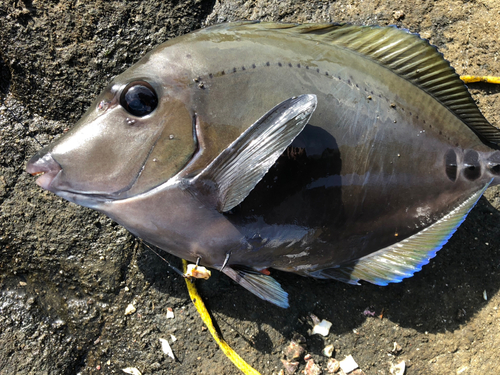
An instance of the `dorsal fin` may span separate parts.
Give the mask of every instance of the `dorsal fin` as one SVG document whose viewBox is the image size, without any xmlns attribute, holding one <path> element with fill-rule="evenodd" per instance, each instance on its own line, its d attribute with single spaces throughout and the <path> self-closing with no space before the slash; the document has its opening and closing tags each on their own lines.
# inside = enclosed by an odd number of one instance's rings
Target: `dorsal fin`
<svg viewBox="0 0 500 375">
<path fill-rule="evenodd" d="M 332 278 L 352 284 L 357 284 L 360 279 L 364 280 L 377 285 L 386 285 L 392 282 L 399 282 L 406 278 L 411 277 L 416 272 L 420 271 L 423 265 L 427 264 L 436 254 L 454 233 L 458 227 L 465 219 L 467 215 L 477 202 L 491 182 L 473 194 L 463 203 L 432 225 L 402 241 L 339 267 L 321 270 L 310 274 L 310 276 L 318 278 Z"/>
<path fill-rule="evenodd" d="M 477 107 L 464 84 L 450 65 L 437 50 L 437 48 L 418 36 L 407 31 L 393 27 L 365 26 L 326 24 L 306 24 L 302 25 L 270 23 L 238 23 L 228 24 L 227 28 L 236 30 L 261 30 L 286 33 L 292 36 L 311 39 L 317 42 L 336 45 L 356 52 L 376 62 L 409 81 L 429 94 L 445 106 L 475 132 L 485 140 L 492 143 L 500 144 L 500 130 L 489 123 Z"/>
</svg>

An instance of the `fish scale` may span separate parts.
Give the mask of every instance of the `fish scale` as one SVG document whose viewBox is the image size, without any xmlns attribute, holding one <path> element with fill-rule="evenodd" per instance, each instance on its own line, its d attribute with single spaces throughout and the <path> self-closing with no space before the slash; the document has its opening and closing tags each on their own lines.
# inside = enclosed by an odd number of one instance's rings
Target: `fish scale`
<svg viewBox="0 0 500 375">
<path fill-rule="evenodd" d="M 323 24 L 302 25 L 242 22 L 214 26 L 165 42 L 115 79 L 96 100 L 94 105 L 70 132 L 36 154 L 27 165 L 28 173 L 43 174 L 36 183 L 68 200 L 101 211 L 149 243 L 184 259 L 220 270 L 259 297 L 282 307 L 288 306 L 288 296 L 281 286 L 262 269 L 273 268 L 319 278 L 330 278 L 356 284 L 361 279 L 380 285 L 398 282 L 420 270 L 448 240 L 487 188 L 500 183 L 500 130 L 488 123 L 451 67 L 428 42 L 402 29 Z"/>
</svg>

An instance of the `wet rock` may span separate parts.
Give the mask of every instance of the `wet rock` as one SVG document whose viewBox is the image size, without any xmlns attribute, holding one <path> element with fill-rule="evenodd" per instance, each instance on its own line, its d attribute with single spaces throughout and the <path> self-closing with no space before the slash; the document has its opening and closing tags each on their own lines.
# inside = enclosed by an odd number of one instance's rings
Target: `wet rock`
<svg viewBox="0 0 500 375">
<path fill-rule="evenodd" d="M 117 224 L 95 212 L 68 203 L 50 193 L 42 192 L 23 168 L 29 157 L 71 127 L 115 74 L 116 76 L 161 42 L 201 26 L 227 20 L 248 19 L 291 22 L 345 22 L 386 25 L 394 23 L 393 9 L 404 10 L 404 18 L 397 23 L 436 43 L 460 74 L 499 74 L 495 36 L 499 34 L 500 8 L 498 2 L 489 2 L 487 12 L 482 2 L 425 1 L 402 7 L 393 2 L 311 1 L 148 1 L 109 2 L 60 0 L 56 2 L 0 0 L 0 223 L 1 281 L 0 313 L 0 373 L 92 374 L 100 363 L 100 373 L 122 373 L 120 369 L 133 366 L 152 373 L 200 374 L 198 357 L 203 357 L 211 374 L 236 373 L 230 362 L 214 357 L 218 350 L 207 334 L 195 337 L 186 330 L 202 327 L 194 310 L 189 318 L 178 312 L 175 322 L 180 345 L 195 355 L 185 355 L 183 364 L 167 360 L 158 348 L 157 333 L 168 339 L 174 320 L 165 320 L 166 306 L 190 306 L 183 280 L 169 274 L 169 270 Z M 372 304 L 389 307 L 379 325 L 363 328 L 365 333 L 390 344 L 374 358 L 372 372 L 388 373 L 387 355 L 393 341 L 410 340 L 419 345 L 405 347 L 405 354 L 411 351 L 414 373 L 448 373 L 455 363 L 474 363 L 474 371 L 464 365 L 455 370 L 491 374 L 498 368 L 498 330 L 493 317 L 497 316 L 499 282 L 498 257 L 500 190 L 495 186 L 480 200 L 452 241 L 427 268 L 425 278 L 407 280 L 390 288 L 350 287 L 334 282 L 313 280 L 282 273 L 282 286 L 297 299 L 287 311 L 288 320 L 266 303 L 256 300 L 249 309 L 249 295 L 223 276 L 212 277 L 200 291 L 223 331 L 228 321 L 236 331 L 255 330 L 234 342 L 239 347 L 255 346 L 257 354 L 243 350 L 238 354 L 264 373 L 266 361 L 279 361 L 281 347 L 289 341 L 288 332 L 308 330 L 295 321 L 308 311 L 302 304 L 321 303 L 316 311 L 335 311 L 335 326 L 359 328 L 359 311 Z M 471 85 L 474 97 L 489 120 L 498 125 L 498 89 Z M 155 306 L 141 309 L 142 318 L 124 319 L 123 311 L 132 293 L 143 301 L 151 301 Z M 345 353 L 352 352 L 351 331 L 342 329 L 337 333 Z M 462 348 L 429 365 L 429 360 L 443 353 L 443 344 L 452 348 L 457 341 Z M 468 310 L 460 325 L 443 321 L 443 316 L 453 317 L 460 308 Z M 133 343 L 127 339 L 148 329 L 149 333 Z M 53 330 L 52 321 L 65 320 L 66 326 Z M 392 330 L 392 323 L 401 325 L 394 335 L 379 337 Z M 98 301 L 91 307 L 83 302 L 89 298 Z M 154 287 L 142 289 L 147 281 Z M 486 288 L 488 300 L 481 297 Z M 23 299 L 11 301 L 17 295 Z"/>
</svg>

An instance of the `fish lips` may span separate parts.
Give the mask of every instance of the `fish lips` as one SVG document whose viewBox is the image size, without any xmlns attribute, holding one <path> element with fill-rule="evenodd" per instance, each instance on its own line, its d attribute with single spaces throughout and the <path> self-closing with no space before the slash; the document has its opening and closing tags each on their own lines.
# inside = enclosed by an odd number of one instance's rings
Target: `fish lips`
<svg viewBox="0 0 500 375">
<path fill-rule="evenodd" d="M 99 209 L 103 203 L 127 198 L 121 195 L 130 189 L 138 179 L 141 169 L 130 184 L 123 189 L 117 192 L 108 193 L 96 192 L 85 192 L 72 189 L 64 182 L 63 167 L 56 161 L 51 152 L 42 149 L 29 160 L 26 167 L 27 172 L 34 176 L 38 176 L 36 182 L 40 187 L 53 193 L 71 202 L 87 207 L 95 209 Z"/>
<path fill-rule="evenodd" d="M 42 152 L 45 150 L 41 150 L 28 161 L 26 168 L 27 172 L 34 176 L 39 176 L 36 181 L 37 185 L 46 190 L 50 191 L 63 198 L 71 202 L 87 207 L 98 209 L 102 203 L 109 199 L 101 195 L 91 194 L 87 194 L 80 192 L 65 190 L 58 188 L 58 178 L 64 170 L 59 163 L 54 159 L 50 152 Z"/>
<path fill-rule="evenodd" d="M 36 181 L 37 184 L 44 189 L 49 191 L 56 192 L 52 187 L 53 182 L 56 178 L 62 171 L 62 167 L 55 160 L 50 153 L 37 153 L 30 159 L 28 163 L 26 168 L 27 172 L 34 176 L 39 176 Z"/>
</svg>

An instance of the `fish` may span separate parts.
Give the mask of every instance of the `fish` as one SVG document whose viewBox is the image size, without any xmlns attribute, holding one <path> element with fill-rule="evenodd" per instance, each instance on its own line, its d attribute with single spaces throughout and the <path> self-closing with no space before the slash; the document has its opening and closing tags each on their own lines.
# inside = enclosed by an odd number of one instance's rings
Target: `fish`
<svg viewBox="0 0 500 375">
<path fill-rule="evenodd" d="M 185 260 L 220 271 L 257 296 L 283 308 L 289 307 L 288 294 L 269 273 L 269 268 L 321 279 L 332 279 L 358 285 L 361 280 L 378 285 L 399 282 L 422 269 L 453 234 L 488 187 L 500 184 L 500 130 L 485 120 L 457 73 L 435 48 L 416 34 L 393 27 L 361 26 L 342 24 L 294 24 L 255 22 L 240 22 L 215 25 L 169 40 L 154 49 L 126 71 L 115 77 L 71 130 L 35 154 L 27 164 L 27 172 L 37 177 L 37 185 L 67 200 L 105 214 L 148 243 Z"/>
</svg>

